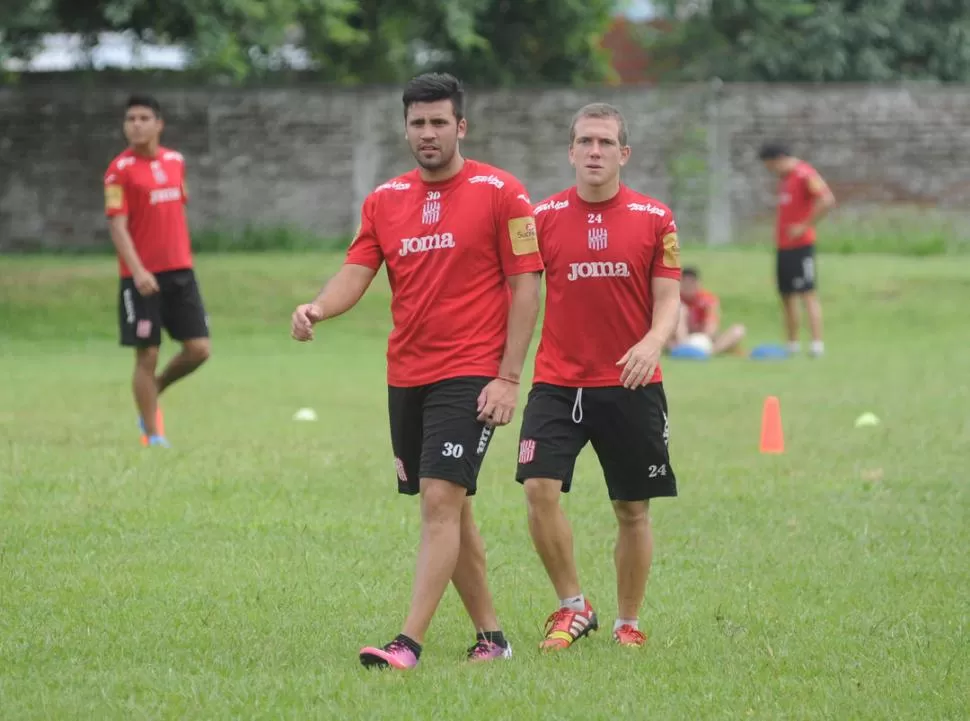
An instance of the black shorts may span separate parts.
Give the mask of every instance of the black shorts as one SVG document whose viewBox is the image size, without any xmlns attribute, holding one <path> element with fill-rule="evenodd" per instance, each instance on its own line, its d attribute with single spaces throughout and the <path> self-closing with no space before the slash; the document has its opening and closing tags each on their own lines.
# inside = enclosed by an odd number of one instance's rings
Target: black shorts
<svg viewBox="0 0 970 721">
<path fill-rule="evenodd" d="M 546 478 L 562 481 L 562 492 L 570 491 L 576 458 L 589 440 L 603 470 L 610 500 L 641 501 L 656 497 L 677 497 L 676 478 L 669 459 L 668 446 L 669 432 L 666 397 L 661 383 L 655 383 L 632 390 L 621 387 L 585 388 L 581 389 L 538 383 L 530 391 L 520 434 L 519 455 L 516 478 L 521 483 L 530 478 Z"/>
<path fill-rule="evenodd" d="M 420 493 L 420 478 L 431 478 L 449 481 L 465 488 L 468 495 L 475 495 L 477 488 L 477 478 L 494 430 L 491 426 L 477 420 L 477 401 L 482 390 L 494 378 L 475 376 L 463 376 L 415 387 L 388 387 L 388 398 L 391 436 L 399 493 L 413 495 Z"/>
<path fill-rule="evenodd" d="M 815 245 L 810 245 L 796 248 L 777 250 L 776 274 L 778 291 L 783 295 L 806 292 L 814 290 L 816 286 Z"/>
<path fill-rule="evenodd" d="M 182 341 L 209 336 L 208 320 L 193 269 L 156 272 L 159 291 L 149 296 L 142 296 L 138 291 L 132 278 L 121 278 L 119 299 L 120 345 L 139 347 L 152 347 L 161 345 L 161 333 L 163 326 L 173 340 Z"/>
</svg>

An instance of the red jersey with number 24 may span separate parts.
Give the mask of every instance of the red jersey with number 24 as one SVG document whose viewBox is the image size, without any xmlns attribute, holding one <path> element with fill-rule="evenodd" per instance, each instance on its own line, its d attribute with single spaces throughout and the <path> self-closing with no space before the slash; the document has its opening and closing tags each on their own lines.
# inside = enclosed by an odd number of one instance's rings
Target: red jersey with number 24
<svg viewBox="0 0 970 721">
<path fill-rule="evenodd" d="M 583 202 L 574 186 L 534 206 L 541 253 L 546 267 L 546 300 L 544 321 L 535 364 L 534 381 L 570 387 L 594 387 L 619 386 L 622 367 L 615 363 L 650 330 L 653 316 L 652 278 L 681 279 L 677 228 L 672 211 L 665 205 L 622 184 L 618 194 L 606 202 L 594 203 Z M 661 382 L 662 376 L 659 364 L 650 382 Z"/>
<path fill-rule="evenodd" d="M 108 217 L 127 216 L 129 232 L 135 249 L 144 267 L 151 273 L 191 268 L 193 263 L 188 226 L 184 207 L 188 199 L 185 183 L 184 159 L 180 153 L 160 146 L 153 158 L 138 155 L 130 149 L 124 151 L 113 160 L 104 176 L 105 213 Z M 131 271 L 119 256 L 119 270 L 121 277 L 131 277 Z"/>
<path fill-rule="evenodd" d="M 378 187 L 364 201 L 358 233 L 348 250 L 345 262 L 377 270 L 385 262 L 392 295 L 391 305 L 393 328 L 388 340 L 387 369 L 389 386 L 411 387 L 467 375 L 497 376 L 504 353 L 511 291 L 506 277 L 543 270 L 531 203 L 521 183 L 509 173 L 483 163 L 466 159 L 460 173 L 443 182 L 425 182 L 416 169 Z"/>
</svg>

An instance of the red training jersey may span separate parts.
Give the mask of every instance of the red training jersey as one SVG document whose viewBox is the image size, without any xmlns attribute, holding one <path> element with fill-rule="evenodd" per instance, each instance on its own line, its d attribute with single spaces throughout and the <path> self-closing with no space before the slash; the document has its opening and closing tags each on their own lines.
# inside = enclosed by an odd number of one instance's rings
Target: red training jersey
<svg viewBox="0 0 970 721">
<path fill-rule="evenodd" d="M 483 163 L 466 159 L 460 173 L 442 182 L 425 182 L 416 169 L 377 187 L 363 202 L 360 225 L 344 261 L 377 270 L 385 262 L 392 295 L 391 305 L 393 328 L 388 340 L 387 377 L 391 386 L 412 387 L 465 375 L 497 376 L 504 353 L 511 291 L 506 277 L 543 270 L 531 204 L 523 185 L 509 173 Z"/>
<path fill-rule="evenodd" d="M 105 212 L 107 216 L 127 216 L 129 232 L 136 251 L 145 269 L 152 273 L 191 268 L 193 263 L 190 239 L 184 206 L 188 199 L 185 183 L 184 160 L 180 153 L 160 146 L 153 158 L 137 155 L 130 149 L 124 151 L 112 161 L 104 177 Z M 122 277 L 131 277 L 131 271 L 119 256 L 119 272 Z"/>
<path fill-rule="evenodd" d="M 789 230 L 793 225 L 807 223 L 811 213 L 815 199 L 825 191 L 826 184 L 816 170 L 808 163 L 801 161 L 784 177 L 779 181 L 778 192 L 778 204 L 776 228 L 776 243 L 778 249 L 787 249 L 808 246 L 815 242 L 816 234 L 813 226 L 808 226 L 803 234 L 797 237 L 790 237 Z"/>
<path fill-rule="evenodd" d="M 546 266 L 546 301 L 543 327 L 535 363 L 534 381 L 570 387 L 619 386 L 622 368 L 615 363 L 650 330 L 653 316 L 652 278 L 661 277 L 679 280 L 681 274 L 676 223 L 672 211 L 666 206 L 621 184 L 620 192 L 607 202 L 585 203 L 574 186 L 534 206 L 541 253 Z M 661 382 L 662 376 L 659 364 L 650 382 Z"/>
<path fill-rule="evenodd" d="M 692 298 L 688 299 L 682 297 L 681 300 L 687 312 L 687 325 L 689 333 L 703 332 L 706 324 L 712 314 L 718 312 L 719 300 L 715 294 L 707 290 L 699 290 Z"/>
</svg>

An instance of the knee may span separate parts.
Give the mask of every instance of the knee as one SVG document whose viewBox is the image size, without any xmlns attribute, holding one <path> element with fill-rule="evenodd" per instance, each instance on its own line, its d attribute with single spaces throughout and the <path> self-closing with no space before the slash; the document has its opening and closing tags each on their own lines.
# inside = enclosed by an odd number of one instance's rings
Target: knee
<svg viewBox="0 0 970 721">
<path fill-rule="evenodd" d="M 466 497 L 466 490 L 462 487 L 448 481 L 436 479 L 421 479 L 421 511 L 422 519 L 425 523 L 440 524 L 453 523 L 460 524 L 462 506 Z"/>
<path fill-rule="evenodd" d="M 633 527 L 649 523 L 649 503 L 644 501 L 631 502 L 629 501 L 615 501 L 613 504 L 616 517 L 620 526 L 627 527 Z"/>
<path fill-rule="evenodd" d="M 746 334 L 746 327 L 742 324 L 735 324 L 733 327 L 733 333 L 739 338 L 743 338 Z"/>
<path fill-rule="evenodd" d="M 184 345 L 184 350 L 191 361 L 197 365 L 200 365 L 208 360 L 211 354 L 211 344 L 209 338 L 204 338 L 187 341 Z"/>
<path fill-rule="evenodd" d="M 528 479 L 523 483 L 529 514 L 534 516 L 543 514 L 558 507 L 561 492 L 562 482 L 550 479 Z"/>
<path fill-rule="evenodd" d="M 136 367 L 141 370 L 147 371 L 153 373 L 157 365 L 159 354 L 159 347 L 155 347 L 139 348 L 136 353 Z"/>
</svg>

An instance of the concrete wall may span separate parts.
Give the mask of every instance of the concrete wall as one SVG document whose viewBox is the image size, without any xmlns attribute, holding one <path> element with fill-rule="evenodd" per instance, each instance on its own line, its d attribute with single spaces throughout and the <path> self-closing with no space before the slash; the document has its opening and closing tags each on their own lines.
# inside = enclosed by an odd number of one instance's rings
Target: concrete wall
<svg viewBox="0 0 970 721">
<path fill-rule="evenodd" d="M 570 116 L 583 103 L 601 99 L 616 103 L 627 115 L 634 155 L 625 175 L 626 182 L 675 206 L 687 241 L 729 242 L 741 220 L 770 212 L 774 187 L 757 162 L 756 151 L 763 138 L 778 136 L 793 140 L 795 150 L 820 168 L 844 204 L 909 202 L 956 208 L 970 204 L 970 87 L 725 86 L 717 90 L 705 85 L 647 89 L 470 91 L 466 155 L 499 165 L 521 177 L 536 201 L 572 182 L 566 152 Z M 163 142 L 185 153 L 193 198 L 189 217 L 194 229 L 289 225 L 327 237 L 351 233 L 363 195 L 382 181 L 413 166 L 404 141 L 399 89 L 335 90 L 309 87 L 272 90 L 159 89 L 168 125 Z M 109 160 L 124 147 L 120 127 L 127 89 L 52 87 L 0 88 L 0 250 L 66 245 L 85 246 L 108 244 L 103 216 L 101 178 Z"/>
</svg>

